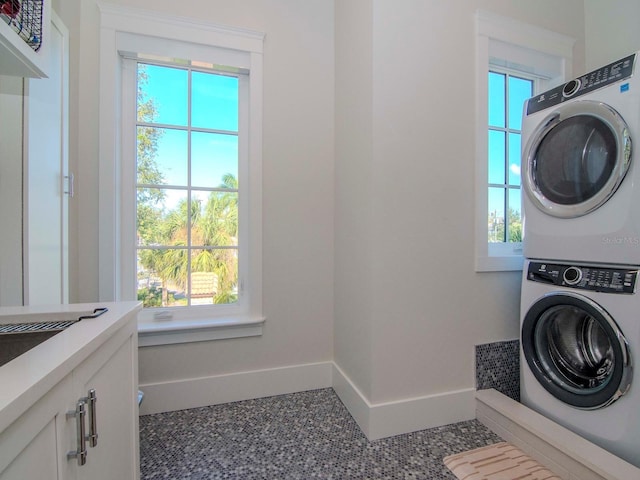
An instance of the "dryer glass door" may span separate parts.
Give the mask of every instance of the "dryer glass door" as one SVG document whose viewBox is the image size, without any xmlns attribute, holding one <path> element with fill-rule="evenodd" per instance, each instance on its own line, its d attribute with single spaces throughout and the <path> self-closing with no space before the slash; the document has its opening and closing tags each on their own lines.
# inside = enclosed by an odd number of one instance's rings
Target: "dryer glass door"
<svg viewBox="0 0 640 480">
<path fill-rule="evenodd" d="M 545 118 L 527 141 L 524 152 L 524 187 L 532 201 L 538 208 L 550 215 L 566 218 L 577 217 L 588 213 L 605 203 L 617 189 L 627 172 L 631 156 L 631 142 L 627 125 L 617 112 L 605 104 L 591 101 L 575 101 L 562 106 Z"/>
<path fill-rule="evenodd" d="M 522 347 L 529 367 L 540 383 L 553 395 L 561 401 L 579 408 L 588 409 L 600 408 L 611 404 L 628 390 L 631 380 L 631 362 L 627 344 L 622 333 L 610 315 L 596 303 L 584 296 L 565 292 L 549 294 L 537 301 L 529 310 L 523 321 L 522 332 Z"/>
</svg>

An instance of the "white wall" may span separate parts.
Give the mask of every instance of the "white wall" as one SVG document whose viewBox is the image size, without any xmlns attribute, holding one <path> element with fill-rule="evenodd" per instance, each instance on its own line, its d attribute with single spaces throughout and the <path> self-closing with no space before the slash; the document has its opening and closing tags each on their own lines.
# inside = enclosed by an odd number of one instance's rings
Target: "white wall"
<svg viewBox="0 0 640 480">
<path fill-rule="evenodd" d="M 263 337 L 145 348 L 140 351 L 140 382 L 158 383 L 334 360 L 369 408 L 474 388 L 473 345 L 518 337 L 520 273 L 475 273 L 474 268 L 474 87 L 474 14 L 477 7 L 577 38 L 572 71 L 584 71 L 584 12 L 582 0 L 554 1 L 468 0 L 346 0 L 248 0 L 241 2 L 194 0 L 179 15 L 265 32 L 264 149 L 264 305 L 267 321 Z M 59 9 L 71 32 L 72 162 L 76 163 L 79 199 L 75 208 L 75 302 L 97 299 L 98 128 L 98 14 L 95 0 L 67 0 Z M 115 0 L 124 5 L 175 14 L 174 0 Z M 447 421 L 446 401 L 430 412 L 435 421 Z"/>
<path fill-rule="evenodd" d="M 372 316 L 374 305 L 372 294 L 374 278 L 373 268 L 375 253 L 372 240 L 374 216 L 372 201 L 374 193 L 372 189 L 373 123 L 373 8 L 371 0 L 336 1 L 336 20 L 335 79 L 336 89 L 335 212 L 335 293 L 334 354 L 336 361 L 349 375 L 366 397 L 370 399 L 372 384 Z"/>
<path fill-rule="evenodd" d="M 636 0 L 610 0 L 605 2 L 598 0 L 585 0 L 585 24 L 586 66 L 585 72 L 591 71 L 634 52 L 640 50 L 640 29 L 638 25 L 640 18 L 640 3 Z"/>
<path fill-rule="evenodd" d="M 477 7 L 577 38 L 574 70 L 583 70 L 584 43 L 582 0 L 521 2 L 506 0 L 466 1 L 376 0 L 362 3 L 362 17 L 340 2 L 336 24 L 336 251 L 335 362 L 363 398 L 367 408 L 413 401 L 423 404 L 421 416 L 429 417 L 431 405 L 441 409 L 433 418 L 447 419 L 447 403 L 430 402 L 430 396 L 474 389 L 474 344 L 518 338 L 520 273 L 475 273 L 474 268 L 474 114 L 476 95 L 474 81 L 475 48 L 474 15 Z M 350 26 L 358 37 L 358 48 L 353 48 Z"/>
<path fill-rule="evenodd" d="M 195 0 L 182 5 L 178 15 L 266 33 L 264 48 L 263 199 L 264 312 L 267 318 L 262 337 L 144 348 L 140 350 L 140 383 L 145 384 L 214 376 L 228 373 L 329 361 L 332 357 L 333 282 L 333 138 L 334 124 L 333 3 L 322 0 L 249 0 L 241 2 Z M 76 286 L 74 301 L 86 301 L 98 299 L 97 250 L 98 245 L 97 226 L 99 179 L 98 174 L 98 104 L 99 100 L 98 55 L 99 16 L 95 0 L 72 0 L 63 6 L 71 30 L 72 72 L 72 110 L 77 116 L 76 130 L 72 129 L 72 142 L 76 142 L 75 159 L 77 163 Z M 176 15 L 176 2 L 152 0 L 118 0 L 113 3 Z"/>
</svg>

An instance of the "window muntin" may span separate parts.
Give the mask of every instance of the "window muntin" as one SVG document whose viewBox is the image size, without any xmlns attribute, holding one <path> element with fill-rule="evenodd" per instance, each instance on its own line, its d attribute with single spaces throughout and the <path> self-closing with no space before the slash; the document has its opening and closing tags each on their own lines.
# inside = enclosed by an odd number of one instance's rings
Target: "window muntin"
<svg viewBox="0 0 640 480">
<path fill-rule="evenodd" d="M 487 237 L 489 243 L 522 243 L 521 185 L 520 170 L 522 109 L 525 101 L 534 94 L 535 80 L 503 69 L 491 68 L 488 74 L 488 222 Z"/>
<path fill-rule="evenodd" d="M 182 307 L 198 305 L 233 304 L 238 303 L 240 278 L 238 263 L 240 246 L 238 225 L 239 217 L 239 107 L 240 85 L 239 76 L 212 71 L 205 71 L 179 65 L 159 65 L 137 61 L 137 95 L 136 108 L 137 150 L 136 173 L 137 295 L 146 307 Z"/>
</svg>

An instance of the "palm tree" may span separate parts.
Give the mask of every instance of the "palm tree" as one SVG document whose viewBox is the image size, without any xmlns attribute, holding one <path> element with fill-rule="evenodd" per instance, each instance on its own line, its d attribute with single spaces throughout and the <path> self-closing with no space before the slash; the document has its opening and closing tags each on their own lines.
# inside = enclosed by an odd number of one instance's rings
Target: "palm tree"
<svg viewBox="0 0 640 480">
<path fill-rule="evenodd" d="M 213 303 L 234 303 L 237 299 L 238 268 L 237 255 L 238 229 L 238 180 L 231 174 L 223 175 L 223 181 L 218 188 L 224 189 L 224 191 L 211 192 L 204 210 L 202 221 L 203 245 L 223 247 L 203 250 L 201 254 L 193 261 L 194 271 L 210 271 L 216 273 L 218 284 L 218 290 Z"/>
<path fill-rule="evenodd" d="M 189 274 L 199 272 L 214 274 L 217 286 L 212 294 L 212 303 L 223 304 L 234 303 L 237 299 L 238 267 L 237 253 L 238 231 L 238 180 L 231 174 L 226 174 L 217 190 L 210 193 L 203 207 L 201 200 L 194 199 L 190 202 L 184 199 L 162 219 L 159 235 L 162 243 L 170 248 L 147 250 L 141 257 L 141 263 L 160 277 L 163 283 L 163 305 L 168 304 L 167 284 L 172 284 L 187 291 L 189 284 Z M 191 246 L 201 246 L 200 250 L 191 248 L 191 258 L 189 263 L 189 234 Z"/>
</svg>

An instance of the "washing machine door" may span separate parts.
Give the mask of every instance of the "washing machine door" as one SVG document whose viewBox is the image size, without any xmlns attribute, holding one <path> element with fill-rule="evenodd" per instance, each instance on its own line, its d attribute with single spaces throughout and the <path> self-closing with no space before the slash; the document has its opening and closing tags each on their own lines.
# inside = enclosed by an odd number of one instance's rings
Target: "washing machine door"
<svg viewBox="0 0 640 480">
<path fill-rule="evenodd" d="M 632 365 L 627 341 L 613 318 L 599 305 L 587 297 L 569 292 L 554 292 L 541 297 L 531 306 L 522 323 L 521 339 L 524 356 L 533 374 L 543 387 L 555 397 L 565 403 L 581 409 L 595 409 L 608 406 L 626 393 L 630 386 Z"/>
<path fill-rule="evenodd" d="M 631 160 L 631 139 L 626 122 L 614 109 L 604 103 L 586 100 L 582 101 L 575 100 L 562 105 L 547 116 L 536 128 L 526 142 L 523 152 L 523 186 L 534 205 L 542 211 L 555 217 L 570 218 L 585 215 L 601 206 L 613 195 L 625 176 Z"/>
</svg>

